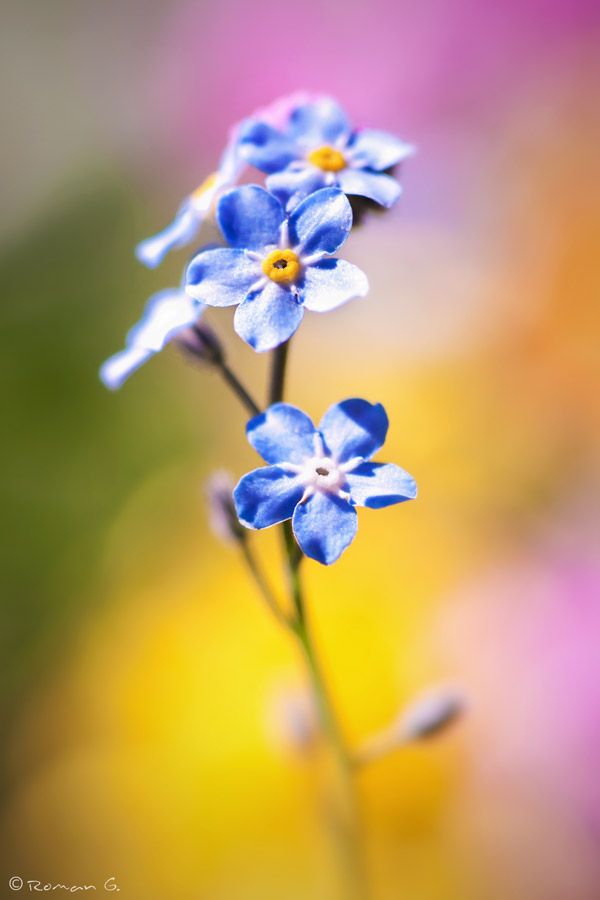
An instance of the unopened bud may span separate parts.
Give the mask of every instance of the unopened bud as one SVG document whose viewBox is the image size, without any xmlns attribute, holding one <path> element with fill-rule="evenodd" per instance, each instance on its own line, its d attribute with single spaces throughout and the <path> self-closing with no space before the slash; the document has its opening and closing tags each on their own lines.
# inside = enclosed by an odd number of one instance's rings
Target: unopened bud
<svg viewBox="0 0 600 900">
<path fill-rule="evenodd" d="M 400 740 L 404 743 L 424 739 L 438 734 L 444 730 L 464 712 L 466 707 L 466 701 L 464 695 L 456 689 L 447 688 L 429 691 L 413 702 L 403 713 L 398 722 L 398 733 Z"/>
<path fill-rule="evenodd" d="M 444 730 L 463 713 L 466 707 L 466 701 L 463 693 L 454 688 L 440 688 L 431 690 L 411 703 L 403 713 L 385 729 L 366 740 L 355 754 L 356 765 L 365 765 L 374 761 L 411 743 L 433 737 Z"/>
<path fill-rule="evenodd" d="M 224 361 L 224 351 L 220 340 L 213 330 L 202 321 L 179 333 L 176 339 L 177 343 L 185 353 L 195 359 L 199 359 L 212 365 L 221 365 Z"/>
<path fill-rule="evenodd" d="M 233 495 L 234 482 L 232 476 L 227 472 L 222 470 L 214 473 L 208 480 L 206 484 L 209 512 L 209 522 L 212 530 L 216 536 L 227 542 L 239 542 L 246 539 L 246 531 L 239 521 L 235 509 L 233 501 Z"/>
<path fill-rule="evenodd" d="M 317 719 L 311 697 L 304 690 L 280 687 L 274 695 L 269 711 L 269 730 L 275 743 L 286 750 L 293 750 L 301 754 L 306 754 L 311 750 L 317 739 L 318 732 Z"/>
</svg>

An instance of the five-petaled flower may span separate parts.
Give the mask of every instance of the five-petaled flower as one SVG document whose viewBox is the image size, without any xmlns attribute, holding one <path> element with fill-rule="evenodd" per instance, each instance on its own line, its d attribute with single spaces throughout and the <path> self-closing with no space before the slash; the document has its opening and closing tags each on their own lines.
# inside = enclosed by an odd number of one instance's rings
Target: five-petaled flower
<svg viewBox="0 0 600 900">
<path fill-rule="evenodd" d="M 267 351 L 288 340 L 298 328 L 306 310 L 326 312 L 353 298 L 364 296 L 368 290 L 367 278 L 361 270 L 347 261 L 331 257 L 347 239 L 352 223 L 352 212 L 345 194 L 335 187 L 318 190 L 301 202 L 288 217 L 281 203 L 274 195 L 257 185 L 246 185 L 229 191 L 220 198 L 217 207 L 217 220 L 223 236 L 230 246 L 204 249 L 190 262 L 186 277 L 186 289 L 189 294 L 210 306 L 223 307 L 239 304 L 234 319 L 235 331 L 258 352 Z"/>
<path fill-rule="evenodd" d="M 385 207 L 390 207 L 399 197 L 401 190 L 398 181 L 387 172 L 415 151 L 412 146 L 387 133 L 372 129 L 353 129 L 344 111 L 333 99 L 323 97 L 294 109 L 286 127 L 280 130 L 263 121 L 251 119 L 241 125 L 239 137 L 241 153 L 246 160 L 268 175 L 266 182 L 268 188 L 291 207 L 302 198 L 321 187 L 337 185 L 347 194 L 366 197 Z"/>
<path fill-rule="evenodd" d="M 415 480 L 397 465 L 369 461 L 384 443 L 388 427 L 387 416 L 382 404 L 372 404 L 362 399 L 349 399 L 331 407 L 324 415 L 317 429 L 306 414 L 294 406 L 284 403 L 274 404 L 247 424 L 247 439 L 269 465 L 255 470 L 242 477 L 234 492 L 234 501 L 240 521 L 248 528 L 261 529 L 291 519 L 296 540 L 305 555 L 327 565 L 336 561 L 353 540 L 357 530 L 356 506 L 380 508 L 414 498 L 417 492 Z"/>
<path fill-rule="evenodd" d="M 205 307 L 202 303 L 192 298 L 181 287 L 163 290 L 153 295 L 148 301 L 142 319 L 127 333 L 125 349 L 106 360 L 100 370 L 100 377 L 105 386 L 113 390 L 118 389 L 133 372 L 185 330 L 198 322 Z"/>
</svg>

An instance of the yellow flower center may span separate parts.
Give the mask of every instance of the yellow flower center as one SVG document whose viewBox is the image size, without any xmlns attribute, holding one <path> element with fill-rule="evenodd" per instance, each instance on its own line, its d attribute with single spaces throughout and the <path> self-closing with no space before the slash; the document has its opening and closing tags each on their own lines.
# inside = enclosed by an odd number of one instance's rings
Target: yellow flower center
<svg viewBox="0 0 600 900">
<path fill-rule="evenodd" d="M 299 275 L 301 266 L 299 258 L 292 250 L 286 249 L 278 249 L 271 252 L 262 262 L 262 269 L 265 275 L 277 283 L 282 283 L 286 284 L 295 281 Z"/>
<path fill-rule="evenodd" d="M 315 149 L 308 154 L 308 161 L 312 164 L 324 171 L 331 172 L 338 172 L 346 167 L 346 160 L 344 156 L 340 151 L 329 145 L 325 145 Z"/>
<path fill-rule="evenodd" d="M 200 200 L 206 192 L 210 190 L 214 186 L 217 179 L 217 173 L 215 172 L 210 175 L 192 192 L 191 197 L 192 202 Z"/>
</svg>

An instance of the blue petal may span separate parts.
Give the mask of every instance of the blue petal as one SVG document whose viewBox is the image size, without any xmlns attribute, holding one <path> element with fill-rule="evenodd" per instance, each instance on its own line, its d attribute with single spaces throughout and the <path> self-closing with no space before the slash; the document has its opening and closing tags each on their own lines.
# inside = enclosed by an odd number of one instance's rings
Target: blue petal
<svg viewBox="0 0 600 900">
<path fill-rule="evenodd" d="M 306 502 L 296 506 L 292 521 L 295 537 L 305 555 L 325 565 L 329 565 L 335 562 L 354 539 L 358 527 L 356 510 L 348 501 L 328 493 L 316 492 Z"/>
<path fill-rule="evenodd" d="M 260 264 L 248 257 L 244 250 L 220 247 L 202 251 L 191 261 L 186 273 L 186 291 L 192 296 L 211 306 L 224 307 L 241 303 L 252 287 L 263 275 Z"/>
<path fill-rule="evenodd" d="M 295 507 L 301 498 L 304 488 L 295 475 L 288 473 L 274 465 L 254 470 L 243 477 L 234 490 L 233 497 L 237 515 L 244 526 L 254 529 L 261 529 L 274 525 L 291 518 Z"/>
<path fill-rule="evenodd" d="M 297 329 L 304 315 L 304 307 L 295 298 L 291 291 L 269 280 L 266 286 L 246 297 L 235 312 L 234 327 L 239 336 L 258 352 L 262 352 L 273 349 L 288 340 Z"/>
<path fill-rule="evenodd" d="M 306 144 L 312 146 L 316 146 L 320 144 L 333 144 L 348 137 L 351 130 L 351 126 L 343 109 L 332 98 L 323 98 L 311 103 L 300 107 L 293 112 L 290 118 L 289 133 Z"/>
<path fill-rule="evenodd" d="M 387 208 L 391 207 L 397 200 L 401 193 L 401 186 L 394 178 L 388 175 L 365 170 L 348 168 L 339 173 L 339 184 L 343 191 L 350 195 L 357 195 L 366 197 Z"/>
<path fill-rule="evenodd" d="M 304 412 L 292 405 L 285 403 L 276 403 L 250 421 L 245 428 L 249 442 L 265 461 L 272 464 L 288 462 L 301 465 L 305 460 L 315 455 L 315 437 L 317 433 L 312 421 Z"/>
<path fill-rule="evenodd" d="M 180 208 L 173 222 L 158 234 L 143 241 L 136 248 L 135 252 L 137 259 L 150 268 L 156 268 L 171 250 L 178 249 L 189 243 L 195 238 L 204 217 L 203 213 L 195 210 L 190 202 L 186 201 Z"/>
<path fill-rule="evenodd" d="M 285 218 L 285 212 L 279 200 L 258 185 L 245 185 L 231 190 L 222 196 L 217 205 L 217 220 L 225 240 L 233 247 L 260 250 L 269 245 L 278 245 L 280 238 L 280 227 Z"/>
<path fill-rule="evenodd" d="M 148 301 L 142 318 L 128 333 L 126 339 L 126 349 L 107 360 L 100 369 L 100 378 L 107 387 L 113 390 L 119 388 L 130 375 L 153 355 L 163 349 L 166 344 L 179 333 L 198 321 L 204 308 L 203 304 L 193 299 L 180 289 L 168 289 L 153 295 Z"/>
<path fill-rule="evenodd" d="M 416 482 L 406 471 L 395 465 L 391 464 L 365 462 L 360 464 L 346 476 L 352 500 L 357 505 L 377 509 L 415 498 L 417 494 Z"/>
<path fill-rule="evenodd" d="M 324 259 L 306 268 L 302 286 L 302 295 L 305 308 L 312 311 L 325 312 L 333 309 L 351 299 L 365 296 L 369 288 L 367 277 L 360 269 L 345 260 L 335 259 Z"/>
<path fill-rule="evenodd" d="M 348 150 L 349 155 L 356 164 L 379 171 L 384 170 L 397 164 L 415 152 L 415 147 L 385 132 L 372 129 L 362 129 L 354 137 Z"/>
<path fill-rule="evenodd" d="M 268 188 L 282 203 L 288 210 L 294 208 L 297 203 L 315 191 L 326 186 L 326 176 L 324 172 L 306 163 L 300 167 L 292 167 L 267 177 L 266 184 Z"/>
<path fill-rule="evenodd" d="M 317 252 L 333 253 L 345 242 L 352 226 L 352 211 L 348 200 L 343 191 L 336 187 L 327 187 L 319 190 L 310 195 L 295 208 L 289 219 L 289 238 L 292 247 L 300 247 L 303 254 L 310 255 Z"/>
<path fill-rule="evenodd" d="M 281 170 L 291 163 L 298 155 L 297 149 L 293 141 L 270 125 L 256 120 L 249 120 L 240 127 L 239 140 L 240 152 L 247 162 L 264 172 L 271 173 Z"/>
<path fill-rule="evenodd" d="M 384 444 L 388 427 L 388 419 L 382 404 L 372 404 L 365 400 L 356 398 L 346 400 L 331 407 L 322 418 L 319 427 L 330 453 L 338 462 L 344 462 L 356 457 L 369 458 Z"/>
</svg>

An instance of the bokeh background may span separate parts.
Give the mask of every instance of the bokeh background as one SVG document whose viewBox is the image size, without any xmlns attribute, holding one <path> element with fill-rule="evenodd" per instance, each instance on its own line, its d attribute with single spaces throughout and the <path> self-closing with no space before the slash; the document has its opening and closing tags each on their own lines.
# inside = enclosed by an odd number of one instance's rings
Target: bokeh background
<svg viewBox="0 0 600 900">
<path fill-rule="evenodd" d="M 122 897 L 138 900 L 299 900 L 336 898 L 336 878 L 311 761 L 291 740 L 284 708 L 304 689 L 300 661 L 263 609 L 232 548 L 220 544 L 207 527 L 202 483 L 215 467 L 239 475 L 258 462 L 243 440 L 241 411 L 216 378 L 169 350 L 111 396 L 96 379 L 99 362 L 117 349 L 150 293 L 178 282 L 185 250 L 152 274 L 134 261 L 132 246 L 167 223 L 180 200 L 213 169 L 230 123 L 291 89 L 321 90 L 337 96 L 357 122 L 394 131 L 420 147 L 403 171 L 404 196 L 396 209 L 354 233 L 347 254 L 370 275 L 371 295 L 325 317 L 307 316 L 292 351 L 289 398 L 317 416 L 332 402 L 354 394 L 384 402 L 393 421 L 385 455 L 414 473 L 422 489 L 418 502 L 360 516 L 360 537 L 334 568 L 306 567 L 314 629 L 346 730 L 357 741 L 386 724 L 414 695 L 431 684 L 458 683 L 469 696 L 470 715 L 447 736 L 380 761 L 359 780 L 368 833 L 368 862 L 376 900 L 591 900 L 600 896 L 600 574 L 597 521 L 598 469 L 598 176 L 598 7 L 591 0 L 302 2 L 283 6 L 274 0 L 203 2 L 142 0 L 3 2 L 0 32 L 3 186 L 0 249 L 2 292 L 2 590 L 1 895 L 9 897 L 9 876 L 73 883 L 118 881 Z M 207 318 L 229 342 L 232 364 L 262 392 L 266 366 L 231 331 L 227 311 Z M 272 534 L 257 541 L 267 560 L 276 552 Z"/>
</svg>

